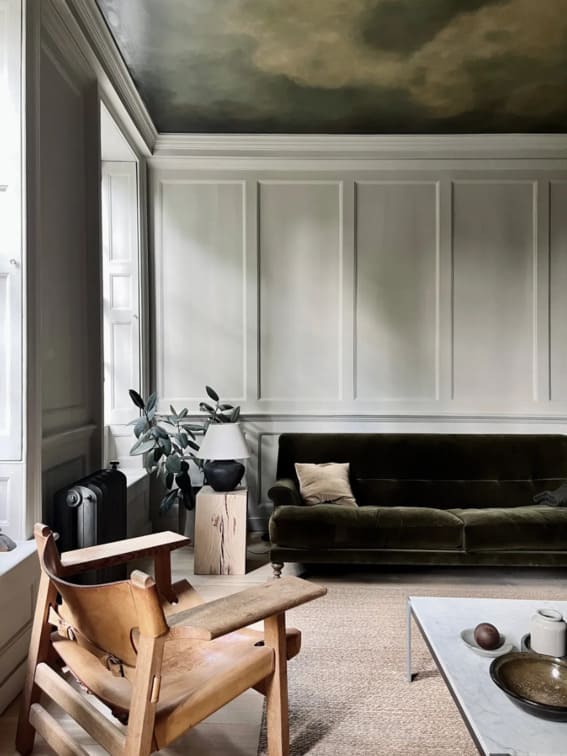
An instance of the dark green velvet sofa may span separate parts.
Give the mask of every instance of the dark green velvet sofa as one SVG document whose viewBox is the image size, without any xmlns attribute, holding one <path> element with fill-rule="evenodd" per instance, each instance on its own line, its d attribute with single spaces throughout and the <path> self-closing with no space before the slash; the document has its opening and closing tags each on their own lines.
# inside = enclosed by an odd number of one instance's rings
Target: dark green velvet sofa
<svg viewBox="0 0 567 756">
<path fill-rule="evenodd" d="M 411 565 L 516 565 L 520 566 L 567 565 L 567 508 L 533 503 L 535 493 L 556 489 L 567 477 L 567 436 L 554 435 L 390 434 L 360 434 L 282 434 L 279 439 L 276 483 L 268 490 L 275 507 L 270 520 L 271 560 L 277 576 L 285 562 Z M 350 462 L 350 484 L 359 507 L 349 508 L 334 504 L 304 505 L 299 492 L 294 462 Z"/>
</svg>

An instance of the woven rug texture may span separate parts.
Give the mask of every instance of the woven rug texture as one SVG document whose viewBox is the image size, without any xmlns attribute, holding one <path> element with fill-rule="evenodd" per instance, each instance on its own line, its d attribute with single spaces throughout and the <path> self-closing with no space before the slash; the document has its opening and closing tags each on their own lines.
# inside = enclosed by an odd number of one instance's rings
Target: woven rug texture
<svg viewBox="0 0 567 756">
<path fill-rule="evenodd" d="M 415 625 L 412 632 L 412 667 L 417 676 L 411 684 L 405 680 L 406 645 L 406 608 L 408 595 L 540 599 L 565 599 L 565 592 L 557 579 L 523 588 L 516 584 L 475 583 L 474 577 L 446 583 L 440 578 L 430 585 L 407 576 L 397 584 L 380 583 L 380 578 L 349 577 L 346 582 L 336 578 L 312 577 L 313 581 L 326 586 L 329 590 L 325 597 L 288 612 L 288 625 L 302 630 L 302 652 L 288 666 L 291 756 L 458 756 L 474 756 L 477 752 L 464 723 Z M 259 756 L 266 755 L 266 729 L 264 712 L 258 752 Z"/>
</svg>

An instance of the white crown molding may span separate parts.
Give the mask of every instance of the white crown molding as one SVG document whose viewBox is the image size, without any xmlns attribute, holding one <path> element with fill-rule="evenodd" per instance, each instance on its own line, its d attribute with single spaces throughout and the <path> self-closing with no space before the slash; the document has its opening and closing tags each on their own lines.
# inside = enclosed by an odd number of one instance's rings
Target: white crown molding
<svg viewBox="0 0 567 756">
<path fill-rule="evenodd" d="M 91 54 L 85 49 L 86 55 L 91 58 L 91 63 L 95 65 L 101 87 L 116 109 L 123 109 L 139 134 L 137 145 L 141 152 L 147 155 L 152 154 L 158 135 L 155 126 L 123 60 L 95 0 L 65 0 L 66 4 L 85 38 Z"/>
<path fill-rule="evenodd" d="M 517 159 L 567 158 L 567 134 L 451 135 L 373 135 L 217 134 L 158 134 L 154 149 L 154 158 L 209 157 L 307 157 L 311 158 L 428 159 L 459 159 L 500 158 Z"/>
</svg>

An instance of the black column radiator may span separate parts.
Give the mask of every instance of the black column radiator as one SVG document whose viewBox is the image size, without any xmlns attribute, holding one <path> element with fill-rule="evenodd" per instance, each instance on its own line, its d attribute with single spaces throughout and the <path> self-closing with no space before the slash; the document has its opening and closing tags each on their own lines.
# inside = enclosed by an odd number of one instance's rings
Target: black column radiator
<svg viewBox="0 0 567 756">
<path fill-rule="evenodd" d="M 127 495 L 126 476 L 114 467 L 100 470 L 55 493 L 53 505 L 53 522 L 49 525 L 59 534 L 58 545 L 60 552 L 97 545 L 126 538 L 126 499 Z M 119 566 L 102 570 L 92 571 L 78 577 L 75 582 L 90 583 L 109 582 L 126 578 L 126 566 Z"/>
</svg>

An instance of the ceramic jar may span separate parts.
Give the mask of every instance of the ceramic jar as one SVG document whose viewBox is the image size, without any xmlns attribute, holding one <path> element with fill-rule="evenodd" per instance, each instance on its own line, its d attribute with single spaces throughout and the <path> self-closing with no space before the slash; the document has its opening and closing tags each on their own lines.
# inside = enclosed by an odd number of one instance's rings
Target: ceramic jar
<svg viewBox="0 0 567 756">
<path fill-rule="evenodd" d="M 566 656 L 567 651 L 567 625 L 559 611 L 553 609 L 544 608 L 537 610 L 532 617 L 530 623 L 530 645 L 533 652 L 558 657 Z"/>
</svg>

